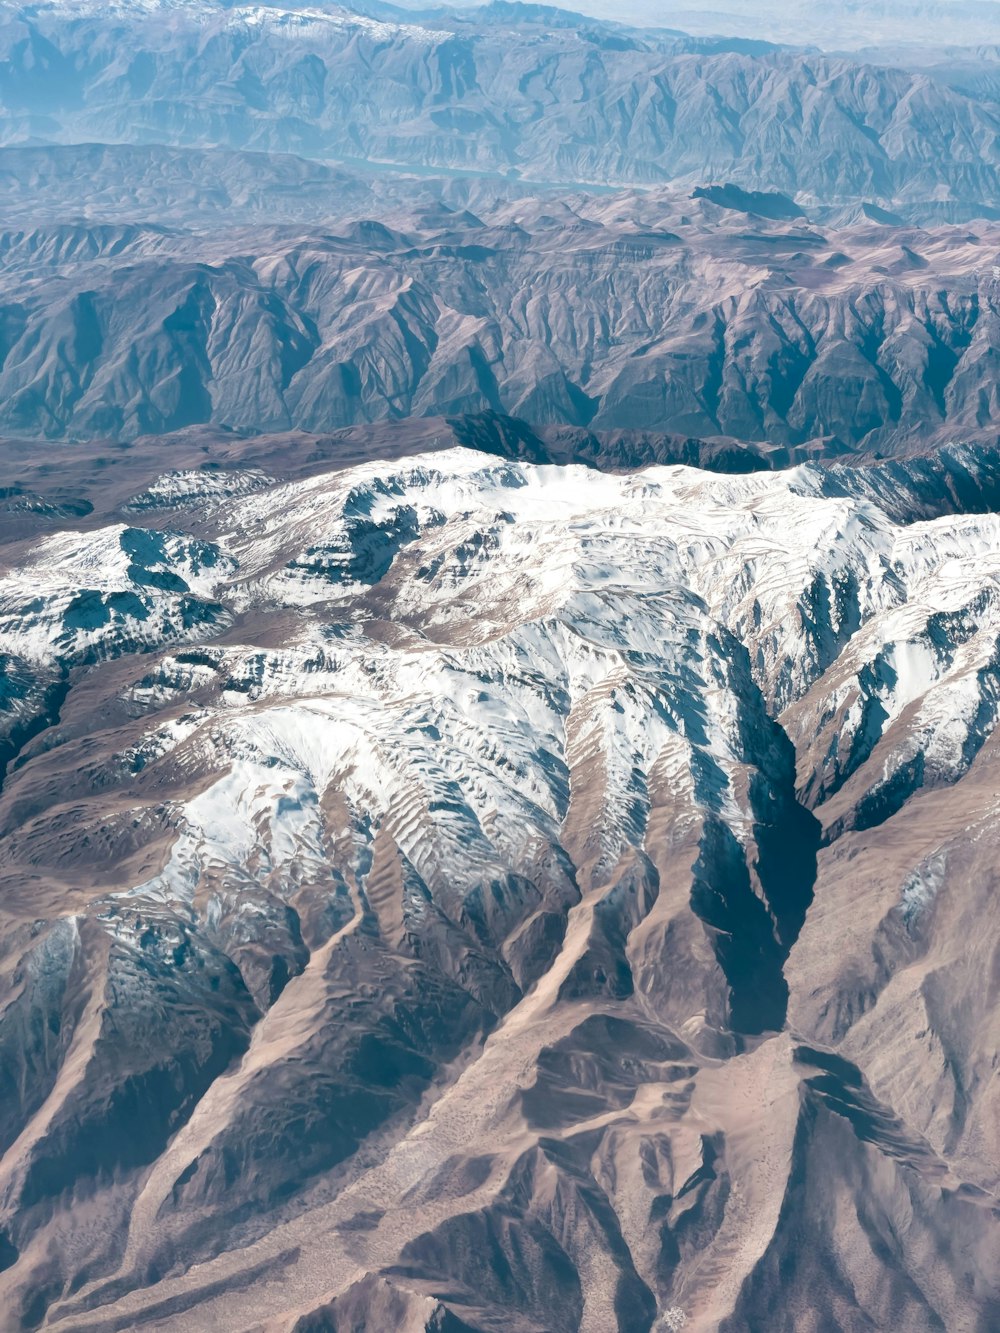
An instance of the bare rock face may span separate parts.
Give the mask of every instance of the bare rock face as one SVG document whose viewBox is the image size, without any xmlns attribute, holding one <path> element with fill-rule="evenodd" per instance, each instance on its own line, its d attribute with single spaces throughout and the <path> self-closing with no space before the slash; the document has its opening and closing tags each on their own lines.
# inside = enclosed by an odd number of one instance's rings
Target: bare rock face
<svg viewBox="0 0 1000 1333">
<path fill-rule="evenodd" d="M 444 1306 L 430 1298 L 418 1296 L 394 1285 L 384 1279 L 368 1277 L 355 1284 L 342 1295 L 295 1320 L 292 1326 L 294 1333 L 327 1333 L 331 1330 L 346 1329 L 363 1329 L 374 1326 L 398 1330 L 402 1333 L 464 1333 L 469 1328 Z"/>
<path fill-rule="evenodd" d="M 10 1329 L 553 1330 L 992 1328 L 999 1308 L 994 893 L 999 519 L 989 511 L 996 467 L 984 450 L 855 470 L 816 465 L 730 476 L 670 465 L 616 475 L 453 448 L 335 470 L 318 461 L 284 481 L 268 466 L 176 468 L 121 494 L 117 509 L 6 545 L 0 619 L 10 760 L 0 802 L 0 956 L 8 983 L 0 1033 L 0 1302 Z M 494 442 L 527 449 L 527 433 L 493 421 Z"/>
</svg>

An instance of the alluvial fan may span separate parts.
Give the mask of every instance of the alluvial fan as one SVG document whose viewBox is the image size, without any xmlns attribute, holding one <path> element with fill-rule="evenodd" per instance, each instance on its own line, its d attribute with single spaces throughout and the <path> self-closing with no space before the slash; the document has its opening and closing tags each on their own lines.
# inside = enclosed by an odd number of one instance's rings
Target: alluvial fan
<svg viewBox="0 0 1000 1333">
<path fill-rule="evenodd" d="M 978 512 L 985 455 L 958 450 L 943 462 L 723 476 L 675 466 L 616 475 L 449 450 L 280 481 L 263 469 L 173 469 L 134 492 L 111 519 L 50 519 L 59 530 L 12 547 L 0 583 L 0 697 L 9 763 L 0 801 L 3 969 L 8 991 L 0 1031 L 0 1302 L 10 1329 L 518 1330 L 993 1329 L 1000 1318 L 998 1179 L 996 835 L 1000 637 L 1000 515 Z"/>
</svg>

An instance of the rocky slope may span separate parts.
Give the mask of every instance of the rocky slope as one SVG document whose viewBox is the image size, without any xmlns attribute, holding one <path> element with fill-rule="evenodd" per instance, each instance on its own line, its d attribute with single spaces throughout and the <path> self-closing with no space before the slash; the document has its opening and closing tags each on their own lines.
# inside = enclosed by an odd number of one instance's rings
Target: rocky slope
<svg viewBox="0 0 1000 1333">
<path fill-rule="evenodd" d="M 331 230 L 287 226 L 193 229 L 131 221 L 14 226 L 0 233 L 5 288 L 0 309 L 0 429 L 11 435 L 127 438 L 202 423 L 249 431 L 331 428 L 400 417 L 494 411 L 521 416 L 535 425 L 587 425 L 597 430 L 633 429 L 795 446 L 819 439 L 831 455 L 847 449 L 892 452 L 940 440 L 995 439 L 1000 233 L 992 223 L 926 228 L 892 227 L 866 217 L 842 227 L 819 227 L 778 194 L 750 195 L 731 188 L 692 199 L 674 194 L 619 194 L 495 202 L 481 216 L 435 204 L 406 223 L 346 222 Z"/>
<path fill-rule="evenodd" d="M 989 457 L 964 449 L 937 461 L 726 476 L 667 466 L 617 476 L 450 450 L 275 481 L 263 467 L 185 467 L 147 481 L 103 518 L 50 517 L 51 532 L 4 546 L 0 633 L 10 761 L 2 793 L 3 1120 L 1 1305 L 11 1328 L 598 1330 L 994 1327 L 1000 1303 L 997 1256 L 995 794 L 1000 529 Z"/>
<path fill-rule="evenodd" d="M 538 6 L 507 4 L 410 16 L 380 5 L 375 18 L 332 4 L 308 8 L 131 0 L 114 4 L 5 4 L 0 29 L 0 130 L 3 142 L 149 143 L 255 149 L 374 161 L 412 167 L 513 173 L 536 181 L 620 184 L 733 179 L 747 188 L 782 189 L 825 202 L 955 199 L 992 205 L 1000 192 L 1000 110 L 994 96 L 952 86 L 927 74 L 734 39 L 705 39 L 619 28 Z"/>
<path fill-rule="evenodd" d="M 997 851 L 1000 684 L 1000 228 L 1000 82 L 996 50 L 878 50 L 848 58 L 736 38 L 641 30 L 506 0 L 475 10 L 117 0 L 113 3 L 0 5 L 0 1332 L 359 1333 L 990 1332 L 1000 1326 Z M 845 6 L 794 5 L 782 17 L 839 32 Z M 876 4 L 853 22 L 859 42 L 884 38 L 899 16 Z M 992 0 L 946 30 L 953 39 L 996 18 Z M 908 5 L 911 38 L 944 10 Z"/>
</svg>

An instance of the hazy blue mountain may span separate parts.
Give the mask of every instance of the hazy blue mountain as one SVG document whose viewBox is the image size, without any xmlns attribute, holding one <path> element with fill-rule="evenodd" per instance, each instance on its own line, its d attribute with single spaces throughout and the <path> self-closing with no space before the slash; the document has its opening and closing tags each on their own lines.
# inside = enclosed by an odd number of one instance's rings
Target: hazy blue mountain
<svg viewBox="0 0 1000 1333">
<path fill-rule="evenodd" d="M 992 204 L 1000 195 L 1000 110 L 993 99 L 907 70 L 856 64 L 842 58 L 652 34 L 571 19 L 555 27 L 541 8 L 500 5 L 471 13 L 373 18 L 334 6 L 309 10 L 136 0 L 111 6 L 45 4 L 23 9 L 5 4 L 0 39 L 0 132 L 3 142 L 137 142 L 265 150 L 328 158 L 355 158 L 422 168 L 492 172 L 550 182 L 647 183 L 679 180 L 696 184 L 731 181 L 751 190 L 781 190 L 800 199 L 832 203 L 864 198 L 883 203 L 943 199 Z"/>
</svg>

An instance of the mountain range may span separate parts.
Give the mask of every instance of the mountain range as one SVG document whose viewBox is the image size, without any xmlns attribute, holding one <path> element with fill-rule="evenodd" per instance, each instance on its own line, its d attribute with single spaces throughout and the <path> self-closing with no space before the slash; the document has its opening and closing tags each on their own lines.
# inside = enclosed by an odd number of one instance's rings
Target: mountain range
<svg viewBox="0 0 1000 1333">
<path fill-rule="evenodd" d="M 1000 949 L 996 897 L 1000 682 L 1000 47 L 995 4 L 720 3 L 727 13 L 618 10 L 616 23 L 546 5 L 234 4 L 196 0 L 0 4 L 0 1333 L 763 1333 L 991 1333 L 1000 1326 Z"/>
<path fill-rule="evenodd" d="M 504 460 L 454 448 L 280 480 L 260 467 L 174 469 L 122 501 L 115 522 L 59 520 L 26 551 L 7 545 L 0 614 L 7 715 L 18 729 L 2 797 L 4 932 L 3 1306 L 26 1328 L 335 1328 L 648 1330 L 658 1310 L 702 1328 L 802 1328 L 811 1309 L 831 1328 L 991 1328 L 997 1308 L 994 928 L 989 907 L 996 855 L 995 733 L 1000 605 L 990 452 L 860 469 L 815 465 L 733 478 L 674 466 L 621 474 Z M 984 481 L 962 501 L 949 477 Z"/>
<path fill-rule="evenodd" d="M 923 448 L 935 441 L 995 438 L 1000 233 L 992 223 L 926 228 L 890 227 L 868 215 L 842 227 L 817 227 L 780 194 L 749 194 L 730 187 L 692 199 L 656 193 L 502 201 L 481 215 L 437 203 L 403 227 L 363 219 L 328 232 L 297 226 L 199 230 L 125 222 L 40 224 L 0 232 L 6 289 L 0 311 L 0 428 L 12 435 L 127 438 L 204 423 L 241 431 L 322 430 L 385 419 L 497 411 L 535 423 L 633 429 L 795 446 L 818 440 L 827 453 Z"/>
<path fill-rule="evenodd" d="M 641 184 L 732 181 L 748 189 L 778 189 L 821 203 L 955 200 L 993 206 L 998 196 L 1000 111 L 995 89 L 970 89 L 926 72 L 740 39 L 704 38 L 618 27 L 541 6 L 506 4 L 409 16 L 386 5 L 372 17 L 330 4 L 312 9 L 219 5 L 200 0 L 129 0 L 110 5 L 46 3 L 21 7 L 4 0 L 0 39 L 0 143 L 147 143 L 271 151 L 426 169 L 490 172 L 549 183 Z"/>
</svg>

